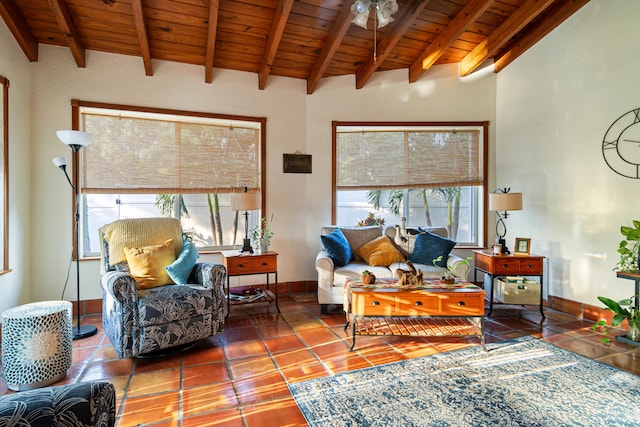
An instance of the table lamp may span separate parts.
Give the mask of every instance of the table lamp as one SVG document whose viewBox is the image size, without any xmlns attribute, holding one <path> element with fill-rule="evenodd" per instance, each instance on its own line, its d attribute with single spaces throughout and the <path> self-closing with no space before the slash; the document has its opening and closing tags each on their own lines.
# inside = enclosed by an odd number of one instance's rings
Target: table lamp
<svg viewBox="0 0 640 427">
<path fill-rule="evenodd" d="M 251 242 L 248 236 L 248 221 L 249 211 L 254 210 L 258 210 L 261 206 L 261 192 L 248 192 L 248 188 L 244 186 L 243 192 L 239 193 L 233 193 L 232 198 L 232 209 L 235 211 L 244 211 L 245 221 L 245 237 L 243 242 L 243 246 L 240 252 L 243 253 L 253 253 Z"/>
<path fill-rule="evenodd" d="M 511 193 L 509 188 L 497 188 L 494 192 L 489 194 L 489 210 L 495 211 L 497 216 L 496 229 L 496 243 L 500 244 L 502 248 L 502 254 L 509 254 L 510 252 L 506 245 L 504 237 L 506 234 L 506 225 L 504 221 L 508 216 L 508 211 L 518 210 L 522 210 L 522 193 Z"/>
</svg>

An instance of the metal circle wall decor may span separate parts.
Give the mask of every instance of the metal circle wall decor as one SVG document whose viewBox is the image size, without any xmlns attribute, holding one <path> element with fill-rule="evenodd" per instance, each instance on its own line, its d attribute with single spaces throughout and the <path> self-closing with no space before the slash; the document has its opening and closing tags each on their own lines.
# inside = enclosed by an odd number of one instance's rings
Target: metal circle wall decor
<svg viewBox="0 0 640 427">
<path fill-rule="evenodd" d="M 602 152 L 606 163 L 613 171 L 624 177 L 635 179 L 640 179 L 640 107 L 622 115 L 611 124 L 604 136 L 602 144 Z"/>
</svg>

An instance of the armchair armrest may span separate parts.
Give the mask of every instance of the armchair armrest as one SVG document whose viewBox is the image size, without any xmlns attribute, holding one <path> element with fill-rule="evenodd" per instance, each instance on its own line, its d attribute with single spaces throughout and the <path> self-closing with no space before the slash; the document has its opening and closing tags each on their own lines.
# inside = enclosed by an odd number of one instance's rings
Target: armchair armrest
<svg viewBox="0 0 640 427">
<path fill-rule="evenodd" d="M 212 290 L 213 297 L 214 329 L 217 331 L 222 332 L 225 320 L 228 313 L 228 307 L 225 293 L 227 274 L 226 269 L 222 264 L 206 263 L 196 263 L 189 277 L 189 282 Z"/>
<path fill-rule="evenodd" d="M 455 276 L 461 279 L 466 280 L 469 272 L 470 271 L 470 267 L 468 262 L 464 262 L 464 259 L 452 253 L 451 253 L 447 260 L 447 267 L 451 269 L 456 272 Z"/>
<path fill-rule="evenodd" d="M 136 281 L 130 273 L 126 272 L 109 271 L 101 276 L 101 285 L 106 295 L 122 304 L 132 305 L 136 303 L 138 298 L 137 291 Z"/>
<path fill-rule="evenodd" d="M 225 290 L 226 280 L 226 270 L 224 266 L 220 264 L 208 263 L 196 263 L 189 277 L 188 283 L 191 283 L 200 285 L 208 289 L 212 289 L 219 287 Z"/>
</svg>

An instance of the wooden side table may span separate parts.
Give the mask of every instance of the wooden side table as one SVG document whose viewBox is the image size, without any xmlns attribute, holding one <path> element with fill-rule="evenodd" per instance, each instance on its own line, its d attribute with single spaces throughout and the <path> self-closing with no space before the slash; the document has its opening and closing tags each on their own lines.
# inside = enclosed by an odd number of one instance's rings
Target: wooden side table
<svg viewBox="0 0 640 427">
<path fill-rule="evenodd" d="M 280 313 L 278 302 L 278 282 L 277 261 L 278 253 L 274 252 L 254 253 L 240 253 L 237 251 L 222 252 L 223 264 L 227 271 L 227 285 L 226 290 L 228 310 L 231 304 L 230 297 L 230 277 L 262 274 L 266 274 L 266 281 L 265 290 L 263 296 L 257 299 L 248 302 L 244 301 L 234 301 L 234 304 L 242 304 L 262 302 L 270 302 L 275 299 L 276 310 Z M 275 293 L 272 295 L 269 288 L 269 274 L 275 274 Z"/>
<path fill-rule="evenodd" d="M 491 282 L 491 290 L 489 300 L 490 308 L 487 317 L 491 315 L 494 303 L 494 289 L 495 291 L 494 279 L 499 276 L 514 275 L 539 277 L 540 281 L 540 299 L 539 306 L 542 317 L 545 318 L 543 307 L 543 282 L 544 275 L 543 266 L 544 256 L 532 255 L 493 255 L 491 251 L 483 250 L 476 250 L 474 253 L 474 283 L 477 283 L 477 272 L 480 271 L 484 273 L 489 274 Z"/>
</svg>

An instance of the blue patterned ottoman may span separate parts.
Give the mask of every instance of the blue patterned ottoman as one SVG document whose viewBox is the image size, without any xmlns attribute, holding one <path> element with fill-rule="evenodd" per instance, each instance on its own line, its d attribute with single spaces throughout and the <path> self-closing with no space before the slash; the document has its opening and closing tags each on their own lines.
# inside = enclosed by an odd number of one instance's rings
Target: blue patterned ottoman
<svg viewBox="0 0 640 427">
<path fill-rule="evenodd" d="M 2 377 L 9 388 L 16 391 L 22 391 L 47 386 L 65 377 L 72 360 L 72 303 L 65 301 L 46 301 L 21 305 L 2 312 Z"/>
</svg>

